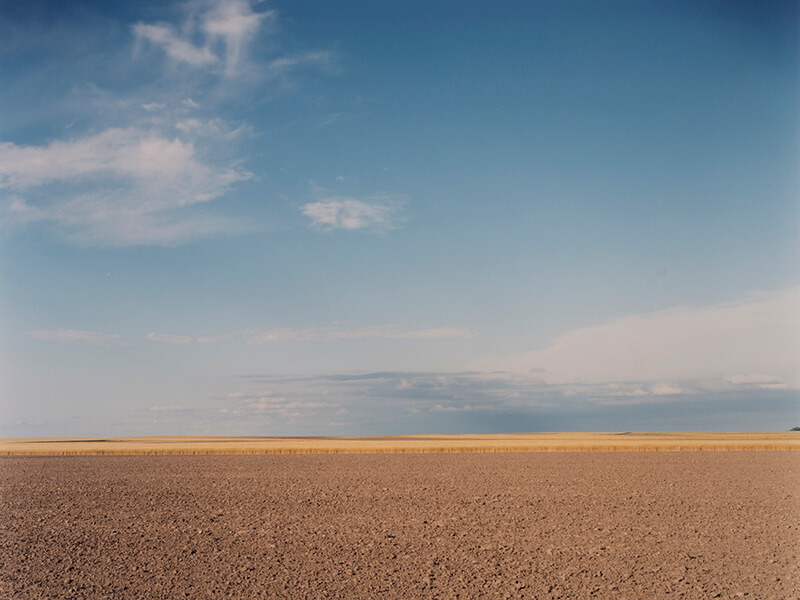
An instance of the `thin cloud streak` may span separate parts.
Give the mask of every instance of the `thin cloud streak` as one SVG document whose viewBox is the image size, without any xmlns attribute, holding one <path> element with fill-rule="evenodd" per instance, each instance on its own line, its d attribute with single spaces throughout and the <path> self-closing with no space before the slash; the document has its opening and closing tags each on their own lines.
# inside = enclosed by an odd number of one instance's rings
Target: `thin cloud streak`
<svg viewBox="0 0 800 600">
<path fill-rule="evenodd" d="M 28 331 L 27 335 L 32 338 L 40 340 L 52 341 L 62 344 L 73 344 L 99 346 L 109 347 L 112 346 L 130 346 L 122 338 L 122 336 L 115 334 L 107 334 L 95 331 L 63 329 L 55 330 L 36 330 Z"/>
<path fill-rule="evenodd" d="M 230 334 L 226 334 L 215 336 L 202 336 L 198 337 L 181 335 L 167 334 L 162 334 L 151 332 L 145 336 L 149 341 L 159 342 L 176 345 L 197 344 L 206 344 L 229 339 L 234 336 Z"/>
<path fill-rule="evenodd" d="M 148 333 L 146 336 L 147 339 L 153 341 L 179 345 L 195 343 L 195 338 L 190 336 L 186 336 L 167 334 Z"/>
<path fill-rule="evenodd" d="M 357 328 L 327 327 L 317 327 L 301 329 L 289 328 L 281 328 L 266 330 L 250 330 L 213 336 L 199 337 L 150 332 L 145 337 L 151 341 L 179 345 L 209 343 L 229 339 L 240 338 L 251 344 L 276 343 L 289 341 L 294 342 L 329 342 L 341 340 L 379 338 L 384 339 L 430 340 L 435 339 L 464 339 L 473 337 L 472 332 L 460 328 L 448 327 L 406 331 L 391 325 Z"/>
<path fill-rule="evenodd" d="M 252 331 L 247 333 L 247 340 L 252 343 L 262 343 L 284 341 L 329 341 L 347 339 L 381 338 L 386 339 L 432 339 L 465 338 L 472 337 L 472 333 L 464 329 L 449 327 L 411 331 L 403 331 L 393 325 L 359 328 L 324 327 L 303 329 L 285 328 L 262 331 Z"/>
<path fill-rule="evenodd" d="M 282 57 L 274 59 L 267 63 L 266 69 L 268 73 L 273 76 L 277 76 L 285 74 L 300 67 L 318 65 L 327 65 L 334 61 L 334 53 L 327 51 L 316 51 Z"/>
<path fill-rule="evenodd" d="M 472 333 L 463 329 L 451 327 L 442 327 L 440 328 L 435 328 L 412 331 L 396 334 L 390 337 L 401 339 L 430 339 L 453 338 L 469 338 L 474 337 Z"/>
</svg>

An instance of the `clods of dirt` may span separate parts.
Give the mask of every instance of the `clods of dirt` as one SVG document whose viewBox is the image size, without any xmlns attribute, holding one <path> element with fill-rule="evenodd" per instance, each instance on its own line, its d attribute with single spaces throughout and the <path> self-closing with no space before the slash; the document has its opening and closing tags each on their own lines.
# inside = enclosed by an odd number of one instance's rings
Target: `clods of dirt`
<svg viewBox="0 0 800 600">
<path fill-rule="evenodd" d="M 738 598 L 796 600 L 800 593 L 800 462 L 794 452 L 597 453 L 507 454 L 14 457 L 0 459 L 0 597 L 27 600 L 177 598 L 403 599 L 427 598 L 548 599 Z"/>
</svg>

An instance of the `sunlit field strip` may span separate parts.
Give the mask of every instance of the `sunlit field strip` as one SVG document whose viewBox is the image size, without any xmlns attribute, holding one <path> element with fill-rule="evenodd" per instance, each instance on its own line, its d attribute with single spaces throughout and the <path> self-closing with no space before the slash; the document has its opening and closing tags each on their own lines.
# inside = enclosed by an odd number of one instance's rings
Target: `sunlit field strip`
<svg viewBox="0 0 800 600">
<path fill-rule="evenodd" d="M 367 437 L 207 437 L 187 436 L 80 439 L 56 438 L 0 438 L 0 455 L 202 455 L 225 454 L 340 454 L 381 453 L 460 453 L 614 451 L 745 451 L 800 450 L 800 432 L 741 432 L 711 433 L 698 432 L 632 433 L 495 434 L 469 435 L 434 435 Z"/>
</svg>

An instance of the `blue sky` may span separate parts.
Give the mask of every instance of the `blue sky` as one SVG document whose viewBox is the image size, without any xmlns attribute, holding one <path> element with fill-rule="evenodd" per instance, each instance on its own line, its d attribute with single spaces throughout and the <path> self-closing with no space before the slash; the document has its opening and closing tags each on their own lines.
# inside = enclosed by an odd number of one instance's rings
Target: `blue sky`
<svg viewBox="0 0 800 600">
<path fill-rule="evenodd" d="M 797 2 L 358 2 L 210 0 L 184 2 L 33 2 L 0 4 L 0 312 L 2 387 L 0 436 L 54 436 L 176 434 L 322 435 L 577 430 L 782 430 L 800 424 L 800 311 L 798 194 L 800 37 Z"/>
</svg>

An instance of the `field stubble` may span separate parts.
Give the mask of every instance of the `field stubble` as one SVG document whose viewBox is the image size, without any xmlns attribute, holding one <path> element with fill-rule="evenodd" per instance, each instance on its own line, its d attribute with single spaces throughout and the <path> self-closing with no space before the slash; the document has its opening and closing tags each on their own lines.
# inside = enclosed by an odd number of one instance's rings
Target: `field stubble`
<svg viewBox="0 0 800 600">
<path fill-rule="evenodd" d="M 112 438 L 0 438 L 0 455 L 160 455 L 201 454 L 338 454 L 379 453 L 461 453 L 591 451 L 749 451 L 800 450 L 800 432 L 721 432 L 601 433 L 542 433 L 344 437 L 273 437 L 167 436 Z"/>
</svg>

